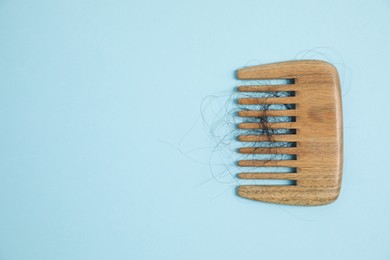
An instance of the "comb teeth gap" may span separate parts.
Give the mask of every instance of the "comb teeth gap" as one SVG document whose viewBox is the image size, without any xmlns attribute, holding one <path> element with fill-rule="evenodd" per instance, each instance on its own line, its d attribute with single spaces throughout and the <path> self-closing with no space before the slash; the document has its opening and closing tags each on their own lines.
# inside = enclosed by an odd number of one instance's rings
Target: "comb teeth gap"
<svg viewBox="0 0 390 260">
<path fill-rule="evenodd" d="M 264 87 L 271 88 L 286 87 L 290 87 L 295 84 L 296 80 L 295 78 L 269 78 L 267 79 L 244 79 L 241 83 L 243 84 L 238 87 L 238 88 L 245 87 Z"/>
<path fill-rule="evenodd" d="M 270 153 L 266 154 L 243 154 L 243 158 L 247 159 L 262 160 L 268 161 L 269 160 L 297 160 L 297 156 L 296 154 L 292 154 L 274 153 Z"/>
<path fill-rule="evenodd" d="M 245 147 L 241 149 L 247 148 L 250 149 L 254 149 L 252 150 L 246 150 L 246 153 L 256 153 L 260 152 L 267 153 L 272 153 L 274 147 L 276 151 L 283 151 L 278 149 L 289 148 L 293 148 L 297 147 L 297 142 L 274 141 L 272 139 L 269 141 L 267 141 L 255 142 L 254 146 L 250 147 Z M 245 150 L 239 150 L 240 153 L 244 153 Z"/>
<path fill-rule="evenodd" d="M 284 179 L 251 179 L 239 178 L 240 185 L 260 186 L 273 186 L 282 187 L 286 186 L 289 187 L 298 185 L 296 180 Z"/>
<path fill-rule="evenodd" d="M 264 115 L 252 116 L 248 117 L 244 117 L 244 123 L 256 123 L 260 124 L 267 123 L 275 123 L 292 122 L 296 122 L 296 116 L 271 116 L 266 113 L 262 114 Z"/>
<path fill-rule="evenodd" d="M 284 111 L 291 110 L 295 110 L 297 106 L 295 105 L 297 104 L 253 104 L 249 105 L 239 104 L 237 100 L 237 103 L 242 110 L 245 111 L 255 111 L 257 110 L 262 111 L 266 110 L 267 111 L 276 111 L 280 110 Z"/>
<path fill-rule="evenodd" d="M 294 135 L 297 133 L 297 129 L 291 128 L 292 129 L 287 129 L 280 128 L 276 129 L 239 129 L 241 133 L 245 134 L 246 135 L 269 135 L 271 134 L 277 137 L 278 136 L 290 134 Z"/>
<path fill-rule="evenodd" d="M 270 174 L 294 174 L 298 173 L 298 168 L 296 167 L 279 166 L 275 167 L 261 166 L 263 167 L 257 167 L 253 168 L 247 167 L 245 168 L 245 172 L 241 172 L 240 174 L 242 173 L 261 174 L 265 173 Z"/>
<path fill-rule="evenodd" d="M 258 91 L 254 92 L 250 92 L 250 94 L 245 94 L 249 92 L 250 91 L 241 91 L 240 89 L 240 96 L 250 98 L 276 98 L 291 97 L 295 97 L 296 93 L 296 91 L 292 90 L 289 89 L 291 88 L 287 88 L 288 90 L 281 89 L 280 91 L 277 91 L 271 89 L 273 88 L 267 89 L 260 88 L 262 89 L 258 89 Z M 255 87 L 257 86 L 252 86 Z"/>
</svg>

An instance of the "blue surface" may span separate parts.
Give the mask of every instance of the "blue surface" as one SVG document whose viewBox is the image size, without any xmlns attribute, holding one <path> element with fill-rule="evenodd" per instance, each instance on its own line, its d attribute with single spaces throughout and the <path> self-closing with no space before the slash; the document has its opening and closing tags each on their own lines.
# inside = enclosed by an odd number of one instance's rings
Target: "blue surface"
<svg viewBox="0 0 390 260">
<path fill-rule="evenodd" d="M 390 177 L 387 162 L 390 143 L 388 114 L 390 54 L 390 1 L 104 1 L 68 0 L 54 1 L 0 0 L 0 260 L 41 259 L 234 259 L 390 259 Z M 249 201 L 236 197 L 233 183 L 221 183 L 211 175 L 208 162 L 214 146 L 200 118 L 200 105 L 206 96 L 221 92 L 228 93 L 238 83 L 232 76 L 234 70 L 245 65 L 296 59 L 319 58 L 334 62 L 340 70 L 343 87 L 345 136 L 345 169 L 341 196 L 334 204 L 316 208 L 283 206 Z"/>
</svg>

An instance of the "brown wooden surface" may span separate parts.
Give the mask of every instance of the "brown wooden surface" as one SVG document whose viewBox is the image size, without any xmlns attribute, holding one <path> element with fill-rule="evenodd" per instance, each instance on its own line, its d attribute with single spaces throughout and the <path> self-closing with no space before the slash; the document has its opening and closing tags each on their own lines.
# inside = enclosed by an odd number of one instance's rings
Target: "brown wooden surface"
<svg viewBox="0 0 390 260">
<path fill-rule="evenodd" d="M 339 195 L 342 176 L 343 144 L 342 110 L 339 78 L 336 68 L 330 64 L 322 61 L 312 60 L 282 62 L 245 68 L 238 71 L 237 75 L 240 80 L 273 79 L 295 79 L 294 84 L 273 86 L 242 86 L 237 89 L 241 92 L 247 92 L 248 98 L 238 99 L 238 104 L 297 104 L 294 110 L 266 111 L 266 116 L 296 116 L 296 122 L 267 123 L 266 127 L 277 128 L 287 128 L 296 129 L 296 134 L 280 135 L 272 135 L 273 141 L 282 141 L 295 142 L 297 147 L 277 148 L 258 148 L 252 147 L 242 148 L 238 151 L 247 154 L 272 154 L 276 152 L 282 154 L 296 154 L 296 160 L 240 160 L 237 165 L 244 167 L 268 167 L 279 166 L 296 167 L 296 173 L 240 173 L 237 177 L 245 179 L 277 179 L 296 180 L 296 185 L 285 186 L 251 185 L 244 185 L 239 187 L 237 192 L 239 196 L 255 200 L 274 203 L 296 205 L 323 205 L 335 201 Z M 265 91 L 295 91 L 295 97 L 250 98 L 250 92 L 262 92 Z M 268 141 L 269 136 L 243 135 L 237 139 L 244 142 Z M 238 115 L 244 117 L 264 117 L 264 111 L 252 111 L 240 111 Z M 240 123 L 239 129 L 260 129 L 265 126 L 257 123 Z"/>
</svg>

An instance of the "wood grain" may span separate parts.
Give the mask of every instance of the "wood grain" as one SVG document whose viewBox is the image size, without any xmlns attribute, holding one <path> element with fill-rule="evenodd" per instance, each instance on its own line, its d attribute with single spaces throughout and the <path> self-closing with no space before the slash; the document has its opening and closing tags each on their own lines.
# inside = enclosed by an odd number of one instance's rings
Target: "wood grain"
<svg viewBox="0 0 390 260">
<path fill-rule="evenodd" d="M 291 116 L 295 116 L 297 122 L 267 123 L 266 127 L 277 128 L 291 128 L 296 129 L 296 134 L 280 135 L 272 135 L 272 141 L 282 141 L 295 142 L 297 147 L 279 148 L 260 148 L 252 147 L 242 148 L 238 151 L 247 154 L 272 154 L 276 151 L 282 155 L 284 149 L 290 154 L 296 155 L 296 160 L 242 160 L 238 162 L 238 166 L 250 167 L 288 166 L 296 168 L 296 173 L 240 173 L 237 177 L 247 179 L 279 179 L 296 180 L 296 185 L 286 186 L 248 185 L 238 186 L 238 196 L 260 201 L 283 204 L 311 206 L 329 204 L 338 198 L 341 186 L 343 159 L 343 140 L 342 107 L 339 78 L 336 68 L 327 62 L 316 60 L 304 60 L 302 61 L 291 61 L 251 67 L 238 70 L 237 77 L 242 80 L 283 79 L 294 79 L 294 84 L 273 86 L 242 86 L 237 89 L 241 92 L 252 92 L 275 91 L 295 91 L 295 96 L 291 97 L 253 98 L 249 97 L 237 100 L 239 104 L 297 104 L 294 110 L 275 111 L 249 110 L 241 111 L 237 114 L 242 117 Z M 242 135 L 238 139 L 244 142 L 256 142 L 269 140 L 270 136 Z M 253 123 L 240 123 L 239 129 L 259 129 L 264 128 L 265 124 Z"/>
</svg>

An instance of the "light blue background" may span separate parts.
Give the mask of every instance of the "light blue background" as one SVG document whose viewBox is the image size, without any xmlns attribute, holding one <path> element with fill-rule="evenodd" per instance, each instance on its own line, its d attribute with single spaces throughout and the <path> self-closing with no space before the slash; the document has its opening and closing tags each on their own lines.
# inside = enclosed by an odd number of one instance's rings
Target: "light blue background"
<svg viewBox="0 0 390 260">
<path fill-rule="evenodd" d="M 54 1 L 0 0 L 0 260 L 39 259 L 347 259 L 390 259 L 390 178 L 388 165 L 389 137 L 390 1 L 108 1 L 66 0 Z M 223 91 L 228 92 L 238 83 L 232 76 L 234 70 L 247 64 L 271 62 L 310 57 L 329 60 L 339 67 L 343 86 L 345 137 L 345 162 L 342 194 L 334 204 L 316 208 L 283 206 L 249 201 L 236 197 L 233 185 L 220 183 L 212 178 L 207 162 L 212 149 L 211 142 L 199 118 L 203 97 Z M 194 159 L 189 151 L 198 150 Z"/>
</svg>

